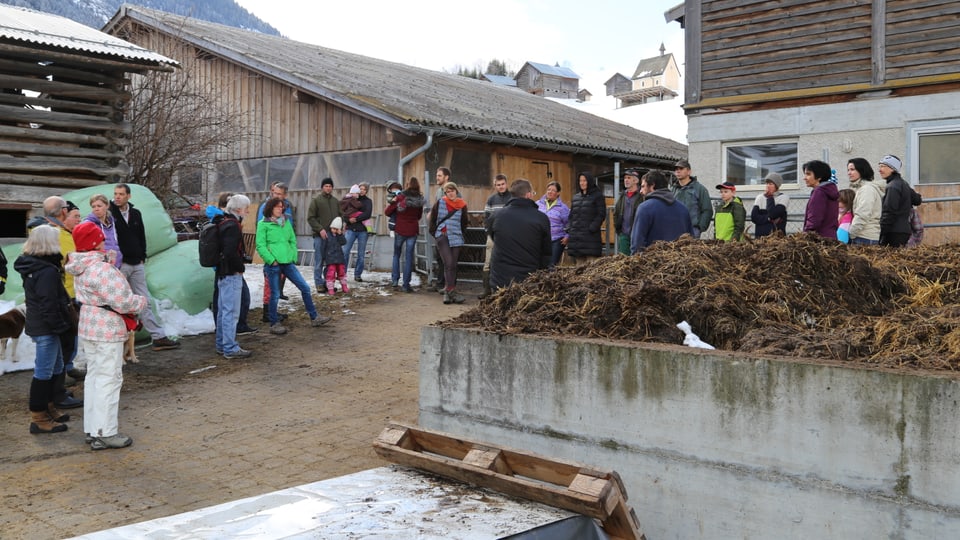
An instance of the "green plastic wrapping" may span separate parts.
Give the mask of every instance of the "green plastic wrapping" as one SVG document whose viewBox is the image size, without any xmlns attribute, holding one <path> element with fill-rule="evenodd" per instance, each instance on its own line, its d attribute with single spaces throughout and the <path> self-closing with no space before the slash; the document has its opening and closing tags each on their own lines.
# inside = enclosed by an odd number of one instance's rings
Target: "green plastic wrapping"
<svg viewBox="0 0 960 540">
<path fill-rule="evenodd" d="M 130 201 L 141 213 L 143 217 L 147 247 L 147 256 L 150 257 L 167 249 L 177 244 L 177 237 L 172 221 L 159 200 L 149 189 L 143 186 L 134 184 L 128 184 L 131 189 L 131 197 Z M 103 194 L 112 202 L 115 184 L 105 184 L 69 192 L 63 195 L 64 200 L 69 200 L 79 207 L 82 219 L 87 217 L 91 212 L 89 201 L 91 196 L 95 194 Z"/>
</svg>

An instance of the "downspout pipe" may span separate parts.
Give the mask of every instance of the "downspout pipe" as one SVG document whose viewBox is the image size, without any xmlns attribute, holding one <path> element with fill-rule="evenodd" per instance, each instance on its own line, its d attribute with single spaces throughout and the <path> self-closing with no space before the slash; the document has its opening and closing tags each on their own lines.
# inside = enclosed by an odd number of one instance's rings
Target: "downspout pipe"
<svg viewBox="0 0 960 540">
<path fill-rule="evenodd" d="M 427 139 L 425 143 L 410 154 L 401 158 L 398 165 L 397 181 L 403 186 L 405 186 L 403 170 L 405 165 L 418 156 L 422 154 L 431 147 L 433 143 L 434 131 L 432 130 L 427 132 Z M 428 193 L 427 186 L 424 186 L 424 194 Z"/>
</svg>

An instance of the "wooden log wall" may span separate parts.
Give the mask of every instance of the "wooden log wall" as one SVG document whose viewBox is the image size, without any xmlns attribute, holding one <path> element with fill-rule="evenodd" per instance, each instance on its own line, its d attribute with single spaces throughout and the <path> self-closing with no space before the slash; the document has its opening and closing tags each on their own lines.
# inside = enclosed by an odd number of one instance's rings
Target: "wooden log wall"
<svg viewBox="0 0 960 540">
<path fill-rule="evenodd" d="M 130 127 L 124 120 L 124 108 L 130 97 L 126 87 L 126 73 L 138 69 L 129 63 L 97 58 L 78 51 L 49 50 L 12 42 L 0 42 L 0 185 L 30 187 L 27 192 L 42 196 L 44 189 L 67 190 L 94 185 L 126 175 L 129 170 L 123 159 Z"/>
</svg>

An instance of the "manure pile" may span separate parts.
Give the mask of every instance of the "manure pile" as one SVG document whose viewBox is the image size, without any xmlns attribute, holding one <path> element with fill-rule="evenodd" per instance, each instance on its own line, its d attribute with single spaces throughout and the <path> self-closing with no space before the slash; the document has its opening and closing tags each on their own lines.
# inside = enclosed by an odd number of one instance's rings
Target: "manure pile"
<svg viewBox="0 0 960 540">
<path fill-rule="evenodd" d="M 959 370 L 960 366 L 960 258 L 956 245 L 899 249 L 847 246 L 814 235 L 802 234 L 734 244 L 687 239 L 651 246 L 641 256 L 608 256 L 586 265 L 533 274 L 526 281 L 503 289 L 455 319 L 444 322 L 443 327 L 477 328 L 507 334 L 571 335 L 605 339 L 680 344 L 685 336 L 675 325 L 686 319 L 700 338 L 719 349 L 789 356 L 865 362 L 890 367 L 914 367 L 931 370 Z"/>
</svg>

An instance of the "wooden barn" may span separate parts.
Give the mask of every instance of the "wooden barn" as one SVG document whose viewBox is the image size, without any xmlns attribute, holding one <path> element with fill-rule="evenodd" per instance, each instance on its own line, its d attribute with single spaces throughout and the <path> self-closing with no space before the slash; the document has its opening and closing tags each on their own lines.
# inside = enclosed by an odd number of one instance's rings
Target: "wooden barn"
<svg viewBox="0 0 960 540">
<path fill-rule="evenodd" d="M 383 182 L 401 177 L 431 178 L 439 165 L 450 168 L 471 208 L 482 208 L 497 173 L 530 179 L 538 192 L 544 192 L 547 181 L 558 180 L 563 187 L 562 196 L 569 202 L 577 171 L 588 170 L 611 179 L 616 167 L 670 168 L 677 158 L 687 155 L 685 145 L 504 86 L 446 73 L 432 71 L 125 4 L 104 30 L 182 61 L 181 76 L 192 75 L 199 87 L 211 88 L 223 108 L 244 113 L 247 135 L 240 143 L 216 156 L 199 193 L 208 200 L 223 190 L 262 194 L 273 180 L 288 183 L 296 201 L 308 201 L 324 177 L 332 177 L 338 190 L 360 181 L 372 182 L 375 207 L 380 207 Z M 306 212 L 299 212 L 296 227 L 299 234 L 307 234 Z"/>
<path fill-rule="evenodd" d="M 579 76 L 569 68 L 531 62 L 526 62 L 518 71 L 515 79 L 519 88 L 537 96 L 570 99 L 576 99 L 579 88 Z"/>
<path fill-rule="evenodd" d="M 125 107 L 129 100 L 128 74 L 157 70 L 172 71 L 177 63 L 164 56 L 62 17 L 0 4 L 0 238 L 25 238 L 27 218 L 40 209 L 45 198 L 79 188 L 123 179 L 128 171 L 124 156 L 128 142 L 129 126 L 125 121 Z"/>
<path fill-rule="evenodd" d="M 956 223 L 957 203 L 938 199 L 960 196 L 960 62 L 960 3 L 943 0 L 875 0 L 871 2 L 787 1 L 772 3 L 747 0 L 708 0 L 685 3 L 666 13 L 667 22 L 678 20 L 685 29 L 685 108 L 689 122 L 690 162 L 708 187 L 724 179 L 737 183 L 745 203 L 763 188 L 762 177 L 772 170 L 784 176 L 786 189 L 806 193 L 799 170 L 803 162 L 815 159 L 827 161 L 837 172 L 841 188 L 847 186 L 846 166 L 850 158 L 863 157 L 875 166 L 886 153 L 901 157 L 904 164 L 902 174 L 927 201 L 919 209 L 927 228 L 924 242 L 960 241 L 957 226 L 933 227 L 929 225 Z"/>
</svg>

